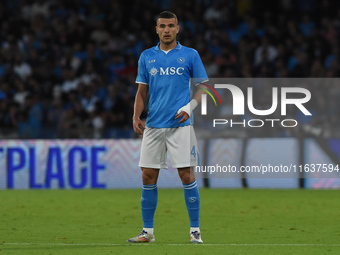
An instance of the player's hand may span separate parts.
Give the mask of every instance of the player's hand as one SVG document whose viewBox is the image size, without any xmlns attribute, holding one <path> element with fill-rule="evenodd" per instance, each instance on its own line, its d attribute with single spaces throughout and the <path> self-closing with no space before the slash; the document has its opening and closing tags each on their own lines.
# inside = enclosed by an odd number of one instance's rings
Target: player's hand
<svg viewBox="0 0 340 255">
<path fill-rule="evenodd" d="M 196 100 L 194 99 L 192 99 L 188 104 L 182 107 L 178 110 L 176 116 L 175 114 L 175 119 L 177 119 L 181 118 L 179 122 L 177 123 L 182 123 L 189 119 L 190 116 L 192 112 L 198 104 Z"/>
<path fill-rule="evenodd" d="M 143 121 L 138 118 L 133 118 L 133 128 L 136 133 L 140 135 L 144 135 L 143 134 L 145 128 L 145 126 L 143 122 Z"/>
<path fill-rule="evenodd" d="M 181 113 L 176 113 L 175 118 L 176 119 L 177 119 L 181 118 L 178 123 L 182 123 L 186 121 L 187 119 L 188 121 L 189 115 L 187 112 L 183 111 L 179 112 Z"/>
</svg>

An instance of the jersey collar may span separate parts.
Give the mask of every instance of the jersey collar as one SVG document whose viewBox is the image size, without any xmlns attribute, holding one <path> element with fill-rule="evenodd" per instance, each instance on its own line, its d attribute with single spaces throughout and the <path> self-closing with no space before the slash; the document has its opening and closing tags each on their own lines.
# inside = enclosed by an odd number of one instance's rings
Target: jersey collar
<svg viewBox="0 0 340 255">
<path fill-rule="evenodd" d="M 179 41 L 176 41 L 177 43 L 176 48 L 175 46 L 174 50 L 180 50 L 182 46 Z M 160 41 L 155 47 L 155 51 L 160 51 L 159 44 L 160 46 Z"/>
</svg>

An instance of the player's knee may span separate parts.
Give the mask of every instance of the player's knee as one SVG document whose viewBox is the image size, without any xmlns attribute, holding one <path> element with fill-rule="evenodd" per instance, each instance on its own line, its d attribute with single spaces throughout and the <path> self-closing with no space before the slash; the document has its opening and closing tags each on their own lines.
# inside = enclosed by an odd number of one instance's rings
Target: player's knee
<svg viewBox="0 0 340 255">
<path fill-rule="evenodd" d="M 156 170 L 145 170 L 144 168 L 142 175 L 142 180 L 144 185 L 148 185 L 155 184 L 157 181 L 158 174 Z"/>
<path fill-rule="evenodd" d="M 188 184 L 192 183 L 195 179 L 196 178 L 192 177 L 189 170 L 188 171 L 186 170 L 179 170 L 178 172 L 181 180 L 183 184 Z"/>
<path fill-rule="evenodd" d="M 191 175 L 187 176 L 183 176 L 185 177 L 181 178 L 182 183 L 185 184 L 190 184 L 191 183 L 196 179 L 189 176 Z"/>
</svg>

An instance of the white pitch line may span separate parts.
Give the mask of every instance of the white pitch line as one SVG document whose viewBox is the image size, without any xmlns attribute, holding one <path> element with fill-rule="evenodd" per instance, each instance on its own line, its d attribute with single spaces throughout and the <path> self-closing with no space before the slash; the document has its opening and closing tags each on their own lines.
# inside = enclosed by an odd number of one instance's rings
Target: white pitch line
<svg viewBox="0 0 340 255">
<path fill-rule="evenodd" d="M 173 246 L 177 246 L 194 245 L 192 244 L 161 244 L 133 243 L 129 244 L 129 243 L 124 244 L 124 243 L 119 244 L 115 243 L 116 244 L 108 243 L 87 243 L 89 244 L 81 243 L 2 243 L 3 245 L 20 246 L 28 246 L 32 245 L 45 246 L 119 246 L 148 245 Z M 198 244 L 196 245 L 203 246 L 340 246 L 340 244 Z"/>
</svg>

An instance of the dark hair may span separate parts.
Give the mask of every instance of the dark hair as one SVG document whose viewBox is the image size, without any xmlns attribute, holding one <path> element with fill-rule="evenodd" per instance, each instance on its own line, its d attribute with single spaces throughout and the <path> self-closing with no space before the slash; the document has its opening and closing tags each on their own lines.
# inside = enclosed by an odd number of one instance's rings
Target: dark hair
<svg viewBox="0 0 340 255">
<path fill-rule="evenodd" d="M 157 22 L 159 18 L 163 18 L 168 19 L 174 18 L 175 19 L 177 24 L 178 24 L 178 20 L 176 14 L 173 13 L 168 11 L 164 11 L 162 12 L 157 16 L 156 20 L 156 24 L 157 26 Z"/>
</svg>

